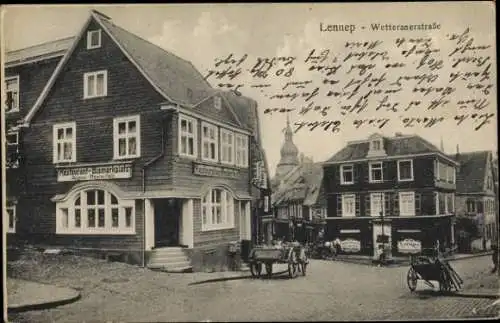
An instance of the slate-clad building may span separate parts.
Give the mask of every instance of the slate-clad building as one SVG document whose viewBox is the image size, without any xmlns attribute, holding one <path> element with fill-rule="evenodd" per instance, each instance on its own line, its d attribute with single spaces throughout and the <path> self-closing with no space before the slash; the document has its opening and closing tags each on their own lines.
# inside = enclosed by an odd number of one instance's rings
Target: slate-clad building
<svg viewBox="0 0 500 323">
<path fill-rule="evenodd" d="M 328 209 L 326 238 L 332 240 L 340 237 L 345 252 L 369 255 L 377 255 L 380 246 L 391 246 L 392 254 L 396 256 L 416 251 L 421 248 L 432 248 L 438 239 L 441 246 L 451 246 L 455 240 L 453 227 L 456 168 L 458 163 L 428 141 L 416 135 L 403 135 L 398 133 L 393 137 L 385 137 L 376 133 L 365 140 L 348 142 L 346 146 L 324 163 L 324 182 Z"/>
<path fill-rule="evenodd" d="M 7 177 L 10 183 L 24 182 L 23 190 L 17 195 L 15 239 L 23 239 L 33 243 L 94 252 L 124 255 L 131 262 L 148 264 L 160 250 L 170 249 L 163 258 L 156 257 L 155 265 L 175 266 L 176 262 L 167 255 L 180 251 L 189 257 L 189 266 L 196 270 L 206 267 L 224 268 L 227 260 L 228 244 L 232 241 L 255 240 L 261 217 L 264 213 L 264 196 L 268 199 L 267 166 L 262 148 L 256 102 L 246 97 L 213 89 L 191 63 L 115 25 L 110 18 L 93 10 L 77 36 L 60 42 L 58 51 L 50 52 L 51 46 L 45 46 L 45 69 L 26 67 L 32 77 L 23 77 L 22 70 L 7 67 L 6 74 L 10 78 L 19 75 L 20 102 L 31 96 L 24 104 L 17 127 L 21 129 L 22 155 L 22 174 Z M 32 93 L 23 90 L 32 87 Z"/>
</svg>

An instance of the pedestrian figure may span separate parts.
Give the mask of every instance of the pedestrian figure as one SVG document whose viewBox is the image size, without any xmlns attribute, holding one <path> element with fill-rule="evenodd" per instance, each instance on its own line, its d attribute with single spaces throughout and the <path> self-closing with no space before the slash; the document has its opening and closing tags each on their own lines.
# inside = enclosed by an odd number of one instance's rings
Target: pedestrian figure
<svg viewBox="0 0 500 323">
<path fill-rule="evenodd" d="M 340 253 L 341 249 L 341 242 L 339 238 L 337 237 L 334 242 L 334 245 L 335 257 Z"/>
<path fill-rule="evenodd" d="M 493 268 L 491 272 L 491 273 L 495 273 L 498 269 L 498 249 L 497 245 L 492 245 L 493 255 L 492 253 Z"/>
</svg>

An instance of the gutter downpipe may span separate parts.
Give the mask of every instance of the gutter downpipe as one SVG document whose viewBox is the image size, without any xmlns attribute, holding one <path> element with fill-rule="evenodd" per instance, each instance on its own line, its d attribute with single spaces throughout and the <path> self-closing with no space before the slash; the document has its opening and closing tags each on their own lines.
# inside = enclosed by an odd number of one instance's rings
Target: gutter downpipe
<svg viewBox="0 0 500 323">
<path fill-rule="evenodd" d="M 145 172 L 146 168 L 164 156 L 165 152 L 165 129 L 166 128 L 162 127 L 161 142 L 161 152 L 150 160 L 145 163 L 142 167 L 142 193 L 145 193 L 146 188 L 145 181 Z M 143 231 L 142 248 L 142 267 L 145 268 L 146 266 L 145 247 L 146 241 L 145 243 L 146 235 L 146 223 L 145 202 L 146 198 L 143 197 Z"/>
</svg>

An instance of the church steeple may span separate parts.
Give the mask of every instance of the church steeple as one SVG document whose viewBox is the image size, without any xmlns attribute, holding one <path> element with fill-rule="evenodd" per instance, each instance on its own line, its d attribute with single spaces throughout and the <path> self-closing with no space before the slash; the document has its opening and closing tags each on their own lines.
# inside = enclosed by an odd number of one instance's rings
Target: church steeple
<svg viewBox="0 0 500 323">
<path fill-rule="evenodd" d="M 298 149 L 293 142 L 293 131 L 290 122 L 290 118 L 288 113 L 287 118 L 286 126 L 284 130 L 284 135 L 285 139 L 280 151 L 281 157 L 276 170 L 276 176 L 278 177 L 284 175 L 290 171 L 295 167 L 299 165 L 298 153 Z"/>
</svg>

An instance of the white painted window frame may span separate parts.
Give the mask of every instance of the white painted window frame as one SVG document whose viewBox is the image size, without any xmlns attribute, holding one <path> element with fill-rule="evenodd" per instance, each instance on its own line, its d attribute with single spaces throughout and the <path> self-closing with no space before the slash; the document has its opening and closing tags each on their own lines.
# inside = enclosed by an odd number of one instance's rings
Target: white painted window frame
<svg viewBox="0 0 500 323">
<path fill-rule="evenodd" d="M 355 165 L 351 164 L 340 165 L 341 185 L 350 185 L 354 184 L 354 166 Z M 344 181 L 344 172 L 345 172 L 349 171 L 349 170 L 344 169 L 347 168 L 350 167 L 350 171 L 351 172 L 352 176 L 352 181 L 348 182 Z"/>
<path fill-rule="evenodd" d="M 383 172 L 383 162 L 370 162 L 369 165 L 369 182 L 372 183 L 380 183 L 384 181 Z M 372 171 L 374 170 L 380 170 L 381 178 L 380 180 L 375 180 L 373 179 L 373 175 Z M 380 165 L 380 168 L 375 168 L 374 165 Z"/>
<path fill-rule="evenodd" d="M 342 197 L 341 202 L 342 200 L 342 217 L 355 217 L 356 215 L 356 198 L 355 194 L 344 194 L 340 197 Z M 347 204 L 351 204 L 352 202 L 352 213 L 347 212 L 349 208 L 348 206 L 350 206 Z"/>
<path fill-rule="evenodd" d="M 56 234 L 67 235 L 73 234 L 84 235 L 131 235 L 136 234 L 136 230 L 135 223 L 136 219 L 135 200 L 127 200 L 121 199 L 113 193 L 103 189 L 80 190 L 74 197 L 63 202 L 56 203 Z M 104 209 L 105 219 L 105 227 L 98 227 L 99 213 L 95 212 L 95 227 L 89 227 L 87 222 L 88 218 L 88 209 L 96 209 Z M 87 202 L 87 192 L 99 190 L 104 191 L 104 205 L 99 205 L 96 204 L 88 206 Z M 112 227 L 112 209 L 118 208 L 119 227 Z M 126 208 L 131 209 L 131 227 L 126 227 Z M 80 227 L 75 227 L 75 210 L 80 209 Z M 116 206 L 111 204 L 111 193 L 115 196 L 117 200 Z M 64 220 L 65 216 L 63 210 L 67 210 L 68 227 L 64 225 Z M 80 206 L 75 206 L 75 202 L 78 197 L 80 198 Z"/>
<path fill-rule="evenodd" d="M 77 135 L 76 130 L 77 132 L 76 122 L 67 122 L 65 123 L 53 124 L 53 164 L 62 163 L 76 162 L 77 158 L 76 157 L 77 149 L 76 151 Z M 72 155 L 70 159 L 64 159 L 59 159 L 58 152 L 58 144 L 62 143 L 64 148 L 64 143 L 71 143 Z M 66 136 L 66 129 L 72 128 L 73 137 L 71 140 L 63 139 L 59 140 L 57 135 L 59 129 L 64 129 L 64 133 Z"/>
<path fill-rule="evenodd" d="M 411 191 L 413 192 L 399 192 L 399 215 L 402 216 L 415 216 L 416 214 L 415 199 L 415 192 Z M 408 209 L 408 207 L 410 204 L 412 208 Z M 411 195 L 411 199 L 407 198 Z"/>
<path fill-rule="evenodd" d="M 197 120 L 195 118 L 189 117 L 185 115 L 179 114 L 178 127 L 178 152 L 180 156 L 191 158 L 197 158 L 198 138 Z M 192 133 L 188 131 L 182 131 L 182 121 L 186 121 L 187 127 L 191 123 L 193 131 Z M 193 139 L 193 152 L 191 155 L 189 152 L 189 144 L 188 146 L 189 139 Z M 186 153 L 182 152 L 182 142 L 183 138 L 186 138 Z"/>
<path fill-rule="evenodd" d="M 219 158 L 219 138 L 218 127 L 212 124 L 206 122 L 202 122 L 201 125 L 201 136 L 200 134 L 201 140 L 201 158 L 202 160 L 207 161 L 218 162 Z M 205 143 L 207 143 L 208 147 L 210 147 L 210 144 L 215 144 L 215 148 L 214 157 L 215 158 L 205 157 Z M 210 131 L 214 131 L 215 136 L 214 140 L 209 137 L 205 137 L 204 132 L 204 128 L 207 128 L 210 135 Z M 209 148 L 208 152 L 210 155 L 210 148 Z"/>
<path fill-rule="evenodd" d="M 248 159 L 248 136 L 240 134 L 235 133 L 234 136 L 235 150 L 234 148 L 235 154 L 235 165 L 243 168 L 247 168 L 249 166 Z M 240 155 L 240 159 L 238 161 L 238 154 Z"/>
<path fill-rule="evenodd" d="M 214 108 L 218 110 L 221 110 L 222 108 L 222 98 L 219 96 L 215 96 L 214 99 Z"/>
<path fill-rule="evenodd" d="M 6 224 L 6 232 L 9 233 L 16 233 L 16 229 L 17 215 L 16 205 L 8 205 L 10 206 L 6 206 L 5 213 L 4 213 L 6 218 L 4 223 Z M 11 215 L 12 213 L 12 220 L 13 218 L 12 227 L 11 226 L 10 215 Z"/>
<path fill-rule="evenodd" d="M 102 43 L 102 34 L 101 29 L 96 29 L 98 30 L 89 30 L 87 33 L 87 49 L 89 50 L 93 49 L 100 48 Z M 92 45 L 92 38 L 94 34 L 97 34 L 98 36 L 98 44 L 94 45 Z"/>
<path fill-rule="evenodd" d="M 235 133 L 232 131 L 222 128 L 220 128 L 220 162 L 223 164 L 230 165 L 234 165 L 235 161 Z M 226 138 L 231 138 L 231 142 L 230 143 L 223 140 Z M 230 152 L 226 151 L 230 148 Z"/>
<path fill-rule="evenodd" d="M 397 164 L 398 182 L 405 182 L 414 181 L 414 170 L 413 159 L 402 159 L 404 160 L 399 160 L 398 159 Z M 400 167 L 401 169 L 400 163 L 410 162 L 411 176 L 411 178 L 403 179 L 401 177 L 401 172 Z"/>
<path fill-rule="evenodd" d="M 20 76 L 18 75 L 16 75 L 14 76 L 5 77 L 5 94 L 7 95 L 8 92 L 14 92 L 12 91 L 16 90 L 16 98 L 17 106 L 13 109 L 6 111 L 6 113 L 20 112 L 20 101 L 19 103 L 20 98 Z M 7 86 L 7 82 L 12 80 L 16 80 L 17 88 L 13 89 L 8 89 Z"/>
<path fill-rule="evenodd" d="M 97 71 L 84 73 L 83 78 L 84 86 L 84 93 L 83 98 L 85 99 L 89 99 L 101 97 L 105 97 L 107 96 L 108 88 L 108 74 L 107 70 L 99 70 L 101 71 Z M 103 75 L 103 91 L 101 94 L 97 94 L 97 78 L 99 75 Z M 88 92 L 89 90 L 89 82 L 90 78 L 94 78 L 93 87 L 94 93 L 90 96 Z"/>
<path fill-rule="evenodd" d="M 234 210 L 235 200 L 232 194 L 227 190 L 223 188 L 212 188 L 202 197 L 201 202 L 201 206 L 200 213 L 202 225 L 202 231 L 209 231 L 220 230 L 233 229 L 235 225 L 234 214 Z M 214 223 L 213 218 L 213 211 L 214 207 L 220 207 L 221 211 L 221 223 Z M 213 195 L 216 190 L 221 191 L 221 199 L 220 203 L 215 203 L 212 201 Z M 203 215 L 204 209 L 206 216 L 205 222 Z"/>
<path fill-rule="evenodd" d="M 141 155 L 141 134 L 140 115 L 117 117 L 113 119 L 113 155 L 115 160 L 129 159 L 134 158 L 139 158 Z M 126 139 L 126 154 L 122 156 L 119 155 L 119 143 L 120 139 Z M 136 139 L 136 154 L 129 154 L 129 141 L 132 137 Z M 136 122 L 136 130 L 134 134 L 128 133 L 128 128 L 129 122 Z M 125 128 L 126 130 L 125 134 L 119 134 L 119 126 L 122 122 L 126 124 Z"/>
<path fill-rule="evenodd" d="M 370 212 L 372 217 L 380 217 L 380 212 L 384 212 L 385 198 L 385 194 L 382 192 L 373 192 L 375 193 L 370 193 Z M 375 202 L 380 203 L 380 211 L 374 212 L 375 210 Z"/>
</svg>

